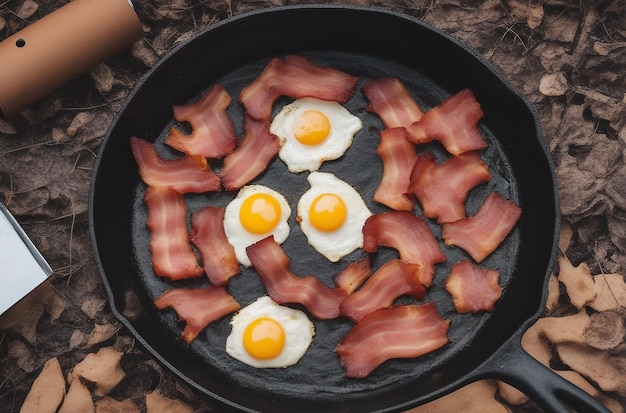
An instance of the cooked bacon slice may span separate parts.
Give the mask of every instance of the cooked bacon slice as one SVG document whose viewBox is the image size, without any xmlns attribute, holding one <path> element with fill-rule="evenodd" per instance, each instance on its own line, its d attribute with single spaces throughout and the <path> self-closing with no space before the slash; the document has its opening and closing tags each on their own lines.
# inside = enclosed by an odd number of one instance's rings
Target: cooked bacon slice
<svg viewBox="0 0 626 413">
<path fill-rule="evenodd" d="M 190 158 L 185 156 L 174 160 L 165 160 L 161 158 L 152 144 L 142 139 L 135 137 L 131 137 L 130 140 L 131 149 L 139 169 L 140 176 L 147 185 L 155 187 L 159 186 L 166 187 L 171 187 L 181 193 L 197 193 L 214 191 L 218 191 L 222 188 L 218 177 L 210 168 L 202 169 L 198 168 L 197 164 Z"/>
<path fill-rule="evenodd" d="M 421 264 L 409 264 L 397 259 L 393 259 L 384 264 L 370 277 L 362 288 L 347 297 L 340 305 L 340 311 L 342 315 L 356 322 L 360 321 L 366 315 L 381 308 L 389 307 L 397 297 L 407 294 L 419 300 L 424 299 L 425 289 L 420 280 L 422 268 Z"/>
<path fill-rule="evenodd" d="M 346 377 L 361 378 L 368 376 L 377 366 L 390 359 L 401 358 L 413 358 L 426 354 L 442 347 L 448 343 L 447 332 L 451 321 L 442 319 L 433 301 L 423 305 L 405 305 L 393 306 L 377 310 L 364 317 L 342 340 L 335 349 L 345 370 Z"/>
<path fill-rule="evenodd" d="M 191 225 L 190 240 L 197 248 L 202 258 L 204 270 L 211 283 L 218 286 L 226 284 L 229 279 L 240 273 L 240 267 L 236 257 L 234 249 L 227 240 L 224 229 L 224 208 L 208 206 L 193 213 L 191 219 Z"/>
<path fill-rule="evenodd" d="M 471 151 L 457 156 L 453 156 L 444 162 L 437 164 L 435 157 L 431 152 L 424 152 L 420 154 L 411 172 L 408 190 L 416 196 L 421 205 L 425 216 L 431 218 L 437 218 L 439 223 L 452 222 L 465 217 L 465 202 L 469 191 L 480 183 L 489 181 L 491 177 L 487 164 L 483 162 L 477 152 Z"/>
<path fill-rule="evenodd" d="M 492 311 L 495 304 L 501 297 L 502 290 L 499 284 L 499 272 L 492 269 L 484 269 L 472 264 L 468 260 L 464 260 L 452 266 L 450 273 L 445 283 L 445 287 L 452 297 L 455 308 L 460 313 L 475 313 L 483 311 Z"/>
<path fill-rule="evenodd" d="M 345 291 L 348 295 L 353 293 L 357 289 L 371 276 L 371 265 L 369 257 L 366 257 L 359 260 L 352 262 L 342 271 L 335 276 L 334 281 L 337 287 Z"/>
<path fill-rule="evenodd" d="M 271 235 L 246 248 L 247 253 L 253 266 L 256 270 L 269 296 L 276 302 L 280 304 L 291 303 L 301 303 L 315 317 L 319 319 L 332 319 L 339 316 L 339 305 L 347 296 L 347 292 L 340 288 L 331 288 L 322 283 L 319 279 L 313 276 L 299 277 L 289 270 L 290 260 L 279 245 Z"/>
<path fill-rule="evenodd" d="M 415 201 L 412 194 L 408 193 L 407 188 L 409 187 L 411 171 L 417 159 L 417 154 L 415 145 L 408 141 L 405 128 L 399 127 L 397 128 L 387 129 L 380 132 L 380 142 L 376 150 L 383 163 L 383 172 L 381 181 L 373 196 L 373 200 L 396 210 L 413 211 Z"/>
<path fill-rule="evenodd" d="M 476 100 L 472 92 L 468 89 L 464 89 L 446 100 L 436 107 L 426 112 L 422 118 L 407 128 L 411 142 L 422 143 L 438 140 L 450 154 L 457 155 L 472 150 L 479 150 L 487 148 L 488 144 L 483 138 L 477 126 L 477 122 L 482 118 L 483 114 L 480 104 Z"/>
<path fill-rule="evenodd" d="M 445 262 L 446 258 L 434 236 L 423 219 L 408 211 L 390 211 L 373 215 L 366 220 L 363 230 L 364 237 L 363 250 L 370 253 L 376 252 L 379 246 L 391 247 L 398 250 L 400 259 L 409 263 L 421 264 L 423 267 L 421 283 L 427 287 L 431 286 L 435 271 L 434 264 Z"/>
<path fill-rule="evenodd" d="M 442 224 L 442 238 L 447 246 L 455 245 L 466 251 L 476 262 L 480 263 L 496 249 L 512 230 L 521 216 L 521 209 L 515 202 L 506 199 L 497 192 L 492 192 L 485 200 L 475 215 L 471 217 L 462 219 L 451 223 Z"/>
<path fill-rule="evenodd" d="M 280 145 L 278 137 L 270 133 L 267 122 L 255 120 L 249 116 L 246 115 L 244 119 L 244 135 L 237 149 L 225 158 L 219 175 L 224 187 L 228 191 L 233 191 L 238 189 L 258 176 L 266 169 L 270 162 L 277 154 L 280 148 Z"/>
<path fill-rule="evenodd" d="M 156 275 L 176 280 L 198 277 L 203 274 L 203 270 L 199 265 L 190 244 L 187 228 L 186 214 L 187 208 L 183 195 L 170 187 L 147 187 L 144 196 L 144 201 L 147 208 L 147 226 L 151 233 L 149 248 L 151 253 L 153 269 Z"/>
<path fill-rule="evenodd" d="M 167 290 L 153 301 L 158 309 L 163 310 L 170 307 L 174 309 L 180 319 L 186 323 L 186 324 L 180 337 L 189 345 L 199 334 L 199 333 L 211 323 L 230 313 L 237 311 L 241 308 L 239 303 L 222 287 L 211 286 L 206 288 L 196 289 L 174 288 Z"/>
<path fill-rule="evenodd" d="M 237 144 L 238 140 L 233 124 L 226 110 L 232 99 L 221 84 L 217 84 L 209 90 L 196 102 L 173 107 L 174 118 L 180 122 L 188 121 L 191 126 L 192 130 L 190 135 L 186 135 L 175 127 L 170 128 L 169 133 L 165 140 L 166 144 L 193 157 L 199 157 L 211 159 L 221 158 L 231 152 Z"/>
<path fill-rule="evenodd" d="M 359 78 L 330 67 L 319 66 L 303 56 L 297 55 L 291 55 L 282 59 L 276 58 L 272 59 L 255 81 L 243 89 L 240 95 L 240 100 L 244 106 L 247 113 L 255 119 L 264 120 L 269 120 L 271 116 L 273 105 L 277 98 L 281 96 L 286 96 L 296 99 L 306 97 L 312 97 L 329 101 L 336 101 L 342 103 L 348 100 L 353 94 Z"/>
<path fill-rule="evenodd" d="M 386 128 L 407 127 L 422 118 L 423 112 L 400 80 L 396 78 L 381 78 L 371 81 L 363 86 L 363 92 L 370 102 L 368 110 L 375 112 L 381 119 Z"/>
</svg>

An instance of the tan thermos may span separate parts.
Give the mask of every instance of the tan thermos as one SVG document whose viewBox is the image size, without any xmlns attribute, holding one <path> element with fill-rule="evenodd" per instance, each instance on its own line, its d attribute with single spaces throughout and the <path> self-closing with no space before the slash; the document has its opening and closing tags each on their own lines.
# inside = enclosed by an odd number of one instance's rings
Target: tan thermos
<svg viewBox="0 0 626 413">
<path fill-rule="evenodd" d="M 6 119 L 11 117 L 113 55 L 128 47 L 143 36 L 143 28 L 130 0 L 73 0 L 64 6 L 4 40 L 0 44 L 0 112 Z"/>
</svg>

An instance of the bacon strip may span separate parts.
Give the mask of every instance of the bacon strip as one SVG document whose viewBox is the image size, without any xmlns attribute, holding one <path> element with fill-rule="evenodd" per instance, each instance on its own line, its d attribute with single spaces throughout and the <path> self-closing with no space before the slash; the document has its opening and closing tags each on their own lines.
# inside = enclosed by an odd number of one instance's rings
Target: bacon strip
<svg viewBox="0 0 626 413">
<path fill-rule="evenodd" d="M 465 202 L 469 191 L 480 183 L 489 181 L 491 177 L 487 164 L 483 162 L 478 153 L 472 151 L 451 157 L 445 162 L 437 164 L 435 157 L 431 152 L 425 152 L 420 154 L 412 170 L 408 190 L 416 196 L 421 205 L 425 216 L 431 218 L 437 218 L 439 223 L 452 222 L 465 217 Z"/>
<path fill-rule="evenodd" d="M 370 277 L 362 288 L 350 295 L 340 304 L 340 314 L 354 321 L 358 322 L 368 314 L 381 308 L 389 307 L 397 297 L 407 294 L 419 300 L 423 300 L 425 293 L 425 287 L 420 283 L 422 267 L 420 264 L 409 264 L 395 258 L 385 263 Z"/>
<path fill-rule="evenodd" d="M 351 294 L 361 286 L 371 275 L 371 265 L 369 257 L 366 257 L 359 260 L 352 262 L 342 271 L 335 276 L 334 281 L 337 287 L 345 291 L 348 295 Z"/>
<path fill-rule="evenodd" d="M 408 305 L 396 306 L 380 309 L 364 317 L 343 339 L 336 347 L 335 351 L 339 356 L 347 377 L 362 378 L 370 374 L 374 369 L 387 360 L 397 358 L 413 358 L 432 352 L 448 343 L 447 332 L 451 320 L 444 320 L 439 314 L 433 302 L 422 305 Z"/>
<path fill-rule="evenodd" d="M 387 129 L 380 132 L 380 142 L 376 150 L 383 163 L 383 172 L 381 181 L 373 196 L 373 200 L 396 210 L 413 211 L 414 205 L 414 197 L 406 190 L 409 186 L 411 171 L 418 157 L 416 150 L 415 145 L 407 140 L 406 130 L 401 127 L 391 129 Z"/>
<path fill-rule="evenodd" d="M 238 141 L 234 127 L 230 118 L 226 111 L 232 99 L 221 84 L 216 84 L 201 97 L 199 101 L 180 106 L 173 106 L 174 118 L 180 122 L 188 121 L 192 129 L 191 135 L 185 135 L 175 127 L 171 128 L 165 140 L 166 144 L 193 157 L 200 157 L 212 159 L 221 158 L 233 151 Z"/>
<path fill-rule="evenodd" d="M 264 120 L 270 120 L 273 104 L 279 96 L 286 96 L 296 99 L 306 97 L 312 97 L 324 100 L 335 101 L 342 103 L 348 100 L 353 94 L 359 78 L 330 67 L 318 66 L 302 55 L 291 55 L 282 59 L 276 58 L 272 59 L 255 81 L 243 89 L 240 95 L 240 100 L 244 106 L 247 113 L 255 119 Z"/>
<path fill-rule="evenodd" d="M 381 119 L 386 128 L 407 127 L 422 118 L 423 112 L 400 80 L 396 78 L 381 78 L 371 81 L 363 86 L 363 92 L 370 102 L 368 110 L 375 112 Z"/>
<path fill-rule="evenodd" d="M 151 233 L 149 247 L 152 257 L 152 266 L 156 275 L 176 280 L 199 277 L 204 271 L 198 264 L 196 256 L 192 250 L 188 237 L 186 217 L 187 206 L 182 194 L 169 187 L 147 187 L 144 196 L 144 201 L 147 208 L 147 226 Z"/>
<path fill-rule="evenodd" d="M 130 140 L 131 149 L 139 169 L 140 176 L 147 185 L 155 187 L 160 186 L 164 187 L 167 186 L 172 188 L 181 193 L 197 193 L 215 191 L 219 191 L 221 187 L 220 181 L 216 174 L 209 168 L 204 169 L 200 169 L 192 159 L 188 157 L 183 157 L 173 160 L 163 160 L 159 155 L 153 145 L 142 139 L 135 137 L 131 137 Z"/>
<path fill-rule="evenodd" d="M 411 141 L 415 143 L 422 143 L 429 142 L 436 138 L 442 144 L 450 154 L 457 155 L 472 150 L 479 150 L 487 148 L 488 144 L 483 138 L 477 126 L 477 122 L 482 118 L 483 114 L 480 104 L 476 100 L 472 92 L 468 89 L 464 89 L 447 99 L 436 107 L 426 112 L 422 118 L 407 128 Z"/>
<path fill-rule="evenodd" d="M 375 214 L 366 220 L 363 230 L 364 241 L 363 250 L 370 253 L 376 252 L 379 246 L 391 247 L 398 250 L 400 259 L 408 263 L 421 264 L 423 267 L 421 283 L 427 287 L 431 286 L 435 271 L 434 265 L 445 261 L 446 257 L 441 250 L 437 241 L 425 222 L 419 217 L 408 211 L 389 211 L 379 214 Z"/>
<path fill-rule="evenodd" d="M 202 289 L 194 289 L 174 288 L 166 291 L 154 300 L 155 306 L 161 310 L 171 307 L 175 310 L 180 320 L 184 320 L 186 324 L 181 335 L 182 339 L 189 345 L 199 334 L 199 333 L 211 323 L 228 314 L 236 311 L 241 308 L 239 303 L 222 287 L 217 287 L 212 286 Z"/>
<path fill-rule="evenodd" d="M 482 311 L 492 311 L 495 304 L 501 297 L 502 290 L 499 284 L 499 272 L 492 269 L 484 269 L 471 264 L 468 260 L 464 260 L 452 266 L 450 273 L 445 283 L 445 287 L 452 297 L 455 308 L 460 313 L 476 313 Z"/>
<path fill-rule="evenodd" d="M 471 217 L 462 219 L 451 223 L 442 224 L 442 237 L 446 245 L 455 245 L 466 251 L 476 262 L 480 263 L 489 255 L 498 248 L 501 243 L 511 231 L 521 216 L 521 208 L 512 201 L 504 199 L 498 192 L 492 192 L 485 200 L 475 215 Z"/>
<path fill-rule="evenodd" d="M 240 267 L 236 257 L 234 249 L 229 243 L 225 234 L 224 227 L 224 208 L 208 206 L 193 213 L 191 219 L 191 225 L 190 240 L 197 248 L 202 258 L 204 270 L 211 283 L 218 286 L 226 284 L 229 279 L 240 273 Z"/>
<path fill-rule="evenodd" d="M 280 148 L 279 138 L 269 132 L 268 122 L 262 121 L 258 121 L 246 115 L 244 119 L 244 135 L 237 149 L 225 158 L 222 169 L 219 175 L 224 187 L 228 191 L 233 191 L 238 189 L 258 176 L 266 169 L 270 162 L 277 154 Z"/>
<path fill-rule="evenodd" d="M 301 303 L 315 317 L 319 319 L 332 319 L 339 316 L 339 305 L 347 296 L 347 292 L 339 288 L 330 288 L 323 284 L 320 280 L 313 276 L 308 276 L 301 278 L 292 273 L 289 268 L 290 264 L 290 259 L 271 235 L 246 248 L 247 253 L 253 266 L 256 270 L 269 296 L 276 302 L 280 304 L 291 303 Z"/>
</svg>

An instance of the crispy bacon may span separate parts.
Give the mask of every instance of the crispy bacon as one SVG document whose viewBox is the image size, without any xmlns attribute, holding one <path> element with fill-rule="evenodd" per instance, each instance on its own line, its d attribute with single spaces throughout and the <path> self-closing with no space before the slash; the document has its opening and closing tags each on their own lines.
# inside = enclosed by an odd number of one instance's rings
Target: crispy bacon
<svg viewBox="0 0 626 413">
<path fill-rule="evenodd" d="M 465 217 L 465 202 L 469 191 L 480 183 L 489 181 L 491 177 L 487 164 L 483 162 L 478 153 L 473 151 L 451 157 L 443 163 L 437 164 L 435 157 L 431 152 L 424 152 L 420 154 L 411 172 L 408 190 L 414 194 L 420 203 L 425 216 L 431 218 L 437 218 L 439 223 L 452 222 Z"/>
<path fill-rule="evenodd" d="M 181 335 L 182 339 L 189 345 L 199 334 L 199 333 L 211 323 L 228 314 L 236 311 L 241 308 L 239 303 L 222 287 L 211 286 L 206 288 L 196 289 L 175 288 L 167 290 L 153 301 L 158 309 L 163 310 L 170 307 L 174 309 L 180 320 L 184 320 L 186 324 Z"/>
<path fill-rule="evenodd" d="M 177 191 L 183 193 L 197 193 L 213 191 L 219 191 L 221 187 L 220 181 L 216 174 L 209 168 L 204 169 L 200 169 L 192 159 L 186 156 L 173 160 L 165 160 L 161 158 L 152 144 L 142 139 L 135 137 L 131 137 L 130 140 L 131 149 L 139 169 L 140 176 L 145 183 L 150 186 L 166 186 L 171 187 Z"/>
<path fill-rule="evenodd" d="M 448 343 L 447 332 L 451 321 L 442 319 L 433 301 L 423 305 L 409 305 L 393 306 L 377 310 L 364 317 L 342 340 L 336 347 L 335 351 L 339 356 L 347 377 L 358 378 L 364 378 L 385 361 L 396 358 L 414 358 L 428 353 L 440 348 Z"/>
<path fill-rule="evenodd" d="M 396 78 L 381 78 L 371 81 L 363 86 L 363 92 L 370 102 L 368 110 L 375 112 L 381 119 L 386 128 L 407 127 L 422 118 L 423 112 L 400 80 Z"/>
<path fill-rule="evenodd" d="M 332 319 L 339 316 L 339 305 L 348 296 L 347 292 L 340 288 L 331 288 L 327 286 L 314 276 L 298 277 L 289 270 L 290 260 L 279 245 L 271 235 L 246 248 L 247 253 L 253 266 L 256 270 L 269 296 L 279 304 L 292 303 L 302 304 L 315 317 L 319 319 Z"/>
<path fill-rule="evenodd" d="M 362 288 L 347 297 L 340 305 L 340 311 L 342 315 L 356 322 L 360 321 L 366 315 L 376 310 L 390 306 L 398 296 L 407 294 L 419 300 L 424 299 L 425 289 L 420 280 L 422 268 L 421 264 L 409 264 L 399 260 L 395 259 L 386 262 L 370 277 Z"/>
<path fill-rule="evenodd" d="M 193 131 L 188 136 L 175 127 L 171 128 L 165 140 L 166 144 L 195 158 L 199 157 L 213 159 L 222 157 L 232 152 L 238 141 L 232 121 L 226 111 L 232 99 L 221 84 L 217 84 L 209 90 L 196 102 L 173 107 L 174 118 L 180 122 L 188 121 Z"/>
<path fill-rule="evenodd" d="M 371 265 L 369 257 L 366 257 L 359 260 L 351 262 L 346 268 L 335 276 L 334 281 L 337 287 L 345 291 L 348 295 L 353 293 L 357 289 L 371 276 Z"/>
<path fill-rule="evenodd" d="M 147 226 L 151 233 L 149 246 L 152 257 L 152 266 L 156 275 L 176 280 L 198 277 L 203 274 L 203 270 L 199 265 L 190 244 L 187 228 L 186 215 L 187 207 L 182 194 L 169 187 L 148 187 L 144 195 L 144 201 L 147 208 Z"/>
<path fill-rule="evenodd" d="M 472 150 L 479 150 L 487 148 L 487 143 L 483 138 L 477 126 L 477 122 L 482 118 L 483 114 L 480 104 L 476 100 L 472 92 L 468 89 L 464 89 L 447 99 L 436 107 L 426 112 L 422 118 L 408 127 L 409 139 L 415 143 L 423 143 L 438 140 L 450 154 L 457 155 Z"/>
<path fill-rule="evenodd" d="M 412 211 L 414 207 L 414 197 L 406 191 L 409 186 L 411 171 L 417 159 L 417 154 L 415 145 L 408 141 L 406 131 L 402 126 L 397 128 L 387 129 L 380 132 L 380 142 L 376 150 L 383 163 L 383 172 L 381 181 L 373 196 L 373 200 L 396 210 Z"/>
<path fill-rule="evenodd" d="M 446 257 L 441 250 L 437 241 L 423 219 L 407 211 L 389 211 L 379 214 L 372 215 L 365 223 L 363 230 L 364 241 L 363 250 L 371 253 L 376 252 L 379 246 L 391 247 L 398 250 L 400 259 L 409 263 L 422 264 L 421 281 L 423 285 L 430 287 L 435 272 L 434 265 L 445 261 Z"/>
<path fill-rule="evenodd" d="M 233 248 L 229 243 L 225 234 L 224 227 L 224 208 L 208 206 L 193 213 L 191 219 L 191 227 L 190 240 L 197 248 L 202 258 L 204 270 L 211 283 L 218 286 L 226 284 L 229 279 L 240 273 L 240 267 Z"/>
<path fill-rule="evenodd" d="M 483 311 L 491 312 L 495 304 L 501 296 L 502 290 L 499 284 L 499 272 L 492 269 L 484 269 L 472 264 L 468 260 L 464 260 L 452 266 L 450 273 L 445 283 L 445 287 L 452 297 L 455 308 L 460 313 L 475 313 Z"/>
<path fill-rule="evenodd" d="M 485 200 L 475 215 L 471 217 L 462 219 L 451 223 L 442 224 L 442 237 L 446 245 L 455 245 L 466 251 L 476 262 L 480 263 L 496 249 L 512 230 L 521 216 L 521 209 L 515 202 L 506 199 L 497 192 L 492 192 Z"/>
<path fill-rule="evenodd" d="M 270 162 L 277 154 L 280 148 L 279 138 L 269 132 L 268 122 L 262 121 L 258 121 L 246 115 L 244 119 L 244 135 L 239 145 L 235 151 L 226 157 L 223 163 L 223 167 L 219 175 L 225 189 L 229 191 L 233 191 L 238 189 L 258 176 L 266 169 Z"/>
<path fill-rule="evenodd" d="M 342 103 L 348 100 L 353 94 L 359 78 L 330 67 L 319 66 L 303 56 L 297 55 L 291 55 L 282 59 L 276 58 L 272 59 L 255 81 L 243 89 L 240 95 L 240 100 L 244 106 L 247 113 L 256 119 L 269 121 L 273 105 L 277 98 L 281 96 L 286 96 L 296 99 L 306 97 L 314 97 L 322 100 L 335 101 Z"/>
</svg>

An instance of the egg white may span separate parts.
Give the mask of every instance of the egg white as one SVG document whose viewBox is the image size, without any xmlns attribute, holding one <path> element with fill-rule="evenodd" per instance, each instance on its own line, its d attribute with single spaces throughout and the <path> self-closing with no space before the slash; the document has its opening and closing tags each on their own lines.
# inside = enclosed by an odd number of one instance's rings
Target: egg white
<svg viewBox="0 0 626 413">
<path fill-rule="evenodd" d="M 235 199 L 234 199 L 225 207 L 224 222 L 224 230 L 229 243 L 233 246 L 237 258 L 240 264 L 250 268 L 251 264 L 246 252 L 247 247 L 268 236 L 273 235 L 276 242 L 280 244 L 286 240 L 290 232 L 290 228 L 287 221 L 291 214 L 291 209 L 285 198 L 280 194 L 272 189 L 262 185 L 249 185 L 241 188 Z M 274 198 L 279 202 L 281 210 L 280 221 L 273 230 L 263 234 L 257 234 L 249 232 L 242 226 L 239 216 L 241 206 L 245 199 L 257 193 L 265 193 Z"/>
<path fill-rule="evenodd" d="M 253 367 L 262 368 L 283 368 L 296 364 L 306 352 L 310 345 L 315 334 L 314 325 L 302 311 L 279 305 L 267 296 L 263 296 L 244 308 L 234 315 L 231 321 L 232 330 L 226 341 L 226 351 L 232 357 Z M 243 345 L 243 335 L 246 328 L 250 323 L 261 317 L 270 318 L 278 322 L 283 328 L 285 335 L 285 343 L 282 351 L 275 358 L 263 360 L 252 357 L 248 354 Z"/>
<path fill-rule="evenodd" d="M 310 245 L 331 262 L 336 262 L 363 245 L 362 227 L 367 219 L 372 214 L 357 191 L 349 184 L 330 173 L 313 172 L 306 178 L 312 187 L 302 195 L 297 206 L 297 220 Z M 309 219 L 309 212 L 313 201 L 320 195 L 326 193 L 335 194 L 342 198 L 347 208 L 347 215 L 344 224 L 336 230 L 331 232 L 321 231 L 312 225 Z"/>
<path fill-rule="evenodd" d="M 315 171 L 319 169 L 324 161 L 337 159 L 343 156 L 352 143 L 354 135 L 362 128 L 362 121 L 337 102 L 327 101 L 311 98 L 302 98 L 284 106 L 280 112 L 274 117 L 270 127 L 270 132 L 279 137 L 281 146 L 279 153 L 279 157 L 287 166 L 290 171 L 296 173 L 304 171 Z M 318 145 L 306 145 L 299 142 L 295 136 L 293 130 L 294 123 L 301 118 L 303 112 L 309 110 L 316 110 L 326 115 L 330 123 L 330 131 L 328 137 Z"/>
</svg>

